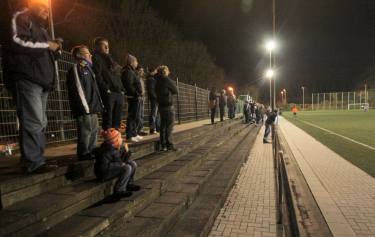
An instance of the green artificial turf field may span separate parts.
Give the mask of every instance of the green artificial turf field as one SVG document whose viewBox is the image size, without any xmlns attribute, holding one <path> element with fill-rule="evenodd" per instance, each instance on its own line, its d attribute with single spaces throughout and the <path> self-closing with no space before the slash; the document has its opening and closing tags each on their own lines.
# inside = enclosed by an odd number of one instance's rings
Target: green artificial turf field
<svg viewBox="0 0 375 237">
<path fill-rule="evenodd" d="M 299 112 L 296 119 L 291 112 L 283 112 L 282 116 L 297 126 L 305 131 L 325 145 L 346 159 L 372 176 L 375 177 L 375 151 L 371 149 L 328 132 L 302 122 L 303 121 L 308 122 L 359 142 L 375 148 L 375 110 L 371 110 L 367 112 L 360 110 L 353 110 L 349 111 L 313 111 Z"/>
</svg>

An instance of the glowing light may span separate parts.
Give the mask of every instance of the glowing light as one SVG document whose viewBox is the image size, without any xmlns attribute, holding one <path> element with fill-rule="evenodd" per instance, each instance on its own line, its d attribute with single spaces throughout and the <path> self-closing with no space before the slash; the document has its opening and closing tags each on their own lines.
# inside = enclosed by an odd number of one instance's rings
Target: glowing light
<svg viewBox="0 0 375 237">
<path fill-rule="evenodd" d="M 49 6 L 49 0 L 28 0 L 28 5 L 31 6 L 41 4 L 47 7 Z"/>
<path fill-rule="evenodd" d="M 272 51 L 276 49 L 277 45 L 277 43 L 273 40 L 269 40 L 268 42 L 267 40 L 266 46 L 265 46 L 268 51 Z"/>
<path fill-rule="evenodd" d="M 266 78 L 272 79 L 274 76 L 274 71 L 272 69 L 268 69 L 266 72 L 265 77 L 266 75 Z"/>
</svg>

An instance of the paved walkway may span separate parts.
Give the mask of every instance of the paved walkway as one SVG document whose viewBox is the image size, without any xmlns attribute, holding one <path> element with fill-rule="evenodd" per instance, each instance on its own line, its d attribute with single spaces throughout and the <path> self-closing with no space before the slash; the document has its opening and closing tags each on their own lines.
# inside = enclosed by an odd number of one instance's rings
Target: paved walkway
<svg viewBox="0 0 375 237">
<path fill-rule="evenodd" d="M 327 222 L 334 236 L 347 237 L 352 236 L 375 237 L 375 179 L 370 176 L 313 138 L 309 135 L 286 120 L 282 119 L 279 126 L 286 139 L 315 198 L 321 211 Z"/>
<path fill-rule="evenodd" d="M 248 160 L 241 169 L 240 174 L 224 205 L 219 214 L 209 235 L 211 237 L 227 236 L 234 237 L 252 237 L 258 236 L 267 237 L 276 236 L 275 182 L 272 153 L 272 146 L 269 144 L 262 144 L 263 128 L 257 138 L 254 147 L 251 152 Z"/>
</svg>

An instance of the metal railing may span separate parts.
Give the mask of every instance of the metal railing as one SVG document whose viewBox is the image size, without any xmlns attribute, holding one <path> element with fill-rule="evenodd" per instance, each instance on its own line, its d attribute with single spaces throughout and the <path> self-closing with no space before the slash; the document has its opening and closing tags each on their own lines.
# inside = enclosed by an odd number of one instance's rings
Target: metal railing
<svg viewBox="0 0 375 237">
<path fill-rule="evenodd" d="M 292 197 L 292 191 L 289 185 L 287 172 L 285 164 L 283 148 L 280 141 L 280 137 L 278 133 L 278 129 L 277 125 L 272 127 L 272 139 L 275 174 L 276 186 L 276 191 L 277 195 L 276 198 L 276 219 L 279 233 L 283 233 L 282 236 L 291 236 L 296 237 L 300 236 L 297 220 L 295 213 Z"/>
<path fill-rule="evenodd" d="M 58 62 L 59 74 L 58 81 L 60 90 L 56 89 L 49 94 L 47 110 L 48 124 L 46 132 L 47 144 L 73 142 L 77 137 L 76 126 L 75 121 L 71 115 L 66 84 L 66 79 L 67 73 L 73 64 L 73 58 L 69 53 L 63 52 L 62 56 Z M 210 118 L 209 117 L 208 100 L 209 92 L 208 90 L 200 88 L 195 85 L 190 85 L 177 81 L 177 85 L 179 93 L 174 98 L 174 104 L 176 108 L 176 123 L 183 123 Z M 17 143 L 18 139 L 18 122 L 15 108 L 11 94 L 6 90 L 2 76 L 1 61 L 0 56 L 0 145 L 13 144 Z M 150 107 L 146 92 L 144 107 L 144 125 L 148 126 Z M 123 115 L 122 119 L 125 120 L 127 116 L 127 105 L 125 104 L 123 111 Z M 101 120 L 100 115 L 98 120 Z M 239 112 L 242 110 L 236 110 Z"/>
</svg>

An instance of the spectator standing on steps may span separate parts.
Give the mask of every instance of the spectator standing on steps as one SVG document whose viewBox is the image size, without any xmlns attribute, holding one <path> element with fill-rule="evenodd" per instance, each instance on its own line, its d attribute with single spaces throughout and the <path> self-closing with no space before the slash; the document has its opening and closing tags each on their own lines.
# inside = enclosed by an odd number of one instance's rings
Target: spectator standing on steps
<svg viewBox="0 0 375 237">
<path fill-rule="evenodd" d="M 118 198 L 127 197 L 131 196 L 133 191 L 137 191 L 140 190 L 140 186 L 134 184 L 134 176 L 136 172 L 137 166 L 136 162 L 131 159 L 131 152 L 130 152 L 127 144 L 123 142 L 120 132 L 114 128 L 110 128 L 102 133 L 104 140 L 96 155 L 96 161 L 94 167 L 94 172 L 98 179 L 102 180 L 106 180 L 114 178 L 118 178 L 114 187 L 114 196 Z"/>
<path fill-rule="evenodd" d="M 146 86 L 148 94 L 149 103 L 150 107 L 149 126 L 150 126 L 150 134 L 154 134 L 160 131 L 160 120 L 158 114 L 158 106 L 156 93 L 155 88 L 156 83 L 156 79 L 155 77 L 157 73 L 157 68 L 151 68 L 151 69 L 147 78 L 146 82 Z"/>
<path fill-rule="evenodd" d="M 224 89 L 223 89 L 220 94 L 219 99 L 219 103 L 220 117 L 220 121 L 224 121 L 225 112 L 225 108 L 227 103 L 227 99 L 226 94 Z"/>
<path fill-rule="evenodd" d="M 97 37 L 94 41 L 95 50 L 93 57 L 93 67 L 96 77 L 99 88 L 101 92 L 101 97 L 103 101 L 105 109 L 102 115 L 103 115 L 102 128 L 105 130 L 111 128 L 120 129 L 122 112 L 124 101 L 124 93 L 125 91 L 121 82 L 121 72 L 122 68 L 119 64 L 114 61 L 109 53 L 109 41 L 102 37 Z"/>
<path fill-rule="evenodd" d="M 145 74 L 144 69 L 143 67 L 138 65 L 137 70 L 136 68 L 137 76 L 139 77 L 141 88 L 140 96 L 138 98 L 137 120 L 137 135 L 139 136 L 143 136 L 147 134 L 143 131 L 144 115 L 144 108 L 145 88 Z"/>
<path fill-rule="evenodd" d="M 229 88 L 229 92 L 227 98 L 228 115 L 229 119 L 234 119 L 235 117 L 236 98 L 235 94 L 234 96 L 233 88 Z"/>
<path fill-rule="evenodd" d="M 160 134 L 160 138 L 161 150 L 165 151 L 168 150 L 176 150 L 173 144 L 172 139 L 172 133 L 174 125 L 174 116 L 175 116 L 173 104 L 173 95 L 177 94 L 177 89 L 176 84 L 173 80 L 169 78 L 170 72 L 168 67 L 163 65 L 158 68 L 158 72 L 157 77 L 155 89 L 159 106 L 160 112 L 161 121 Z"/>
<path fill-rule="evenodd" d="M 17 114 L 20 123 L 19 134 L 19 142 L 21 154 L 21 163 L 25 172 L 29 174 L 47 171 L 52 167 L 47 165 L 44 157 L 45 141 L 45 132 L 47 124 L 46 107 L 47 109 L 47 98 L 49 93 L 54 87 L 56 83 L 56 75 L 54 63 L 61 51 L 62 47 L 61 42 L 57 41 L 51 39 L 47 31 L 49 11 L 46 1 L 34 0 L 29 2 L 29 8 L 24 9 L 15 13 L 12 18 L 10 25 L 12 30 L 9 35 L 8 46 L 5 54 L 4 73 L 6 86 L 10 89 L 15 101 Z"/>
<path fill-rule="evenodd" d="M 209 106 L 210 110 L 211 124 L 214 124 L 214 120 L 216 115 L 217 101 L 217 97 L 216 88 L 214 87 L 213 86 L 209 94 Z"/>
<path fill-rule="evenodd" d="M 122 82 L 127 93 L 128 111 L 127 124 L 126 129 L 126 133 L 127 139 L 133 142 L 139 142 L 143 137 L 139 135 L 137 130 L 139 125 L 139 120 L 137 116 L 139 115 L 140 103 L 141 98 L 143 93 L 142 88 L 141 80 L 137 74 L 136 69 L 138 66 L 138 62 L 137 58 L 130 54 L 126 56 L 126 65 L 124 68 L 122 75 Z"/>
<path fill-rule="evenodd" d="M 104 106 L 101 99 L 99 89 L 96 82 L 96 78 L 92 66 L 92 56 L 87 46 L 83 45 L 79 45 L 72 49 L 72 54 L 76 62 L 69 71 L 67 77 L 67 86 L 70 106 L 73 116 L 76 120 L 77 124 L 77 132 L 78 136 L 77 141 L 77 155 L 80 160 L 95 159 L 93 152 L 97 145 L 97 135 L 99 130 L 98 117 L 98 113 L 102 112 Z"/>
</svg>

